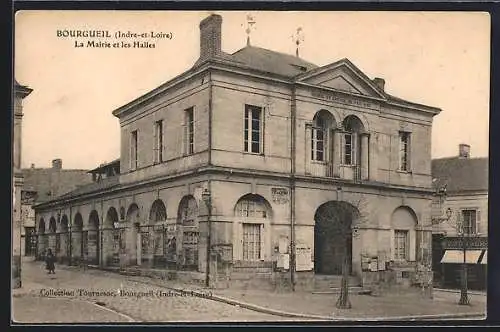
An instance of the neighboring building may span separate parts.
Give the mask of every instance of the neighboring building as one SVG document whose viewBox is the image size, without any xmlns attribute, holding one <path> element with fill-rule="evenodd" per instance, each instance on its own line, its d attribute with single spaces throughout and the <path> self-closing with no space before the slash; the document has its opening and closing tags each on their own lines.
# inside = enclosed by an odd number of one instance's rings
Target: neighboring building
<svg viewBox="0 0 500 332">
<path fill-rule="evenodd" d="M 100 170 L 111 175 L 119 163 L 120 174 L 35 206 L 40 249 L 59 246 L 59 255 L 76 261 L 85 259 L 101 266 L 134 267 L 149 274 L 175 270 L 178 277 L 205 280 L 207 273 L 213 282 L 258 283 L 260 287 L 280 281 L 310 288 L 319 277 L 340 275 L 345 250 L 353 279 L 366 286 L 372 271 L 385 270 L 396 284 L 408 285 L 416 281 L 418 263 L 430 259 L 431 239 L 431 132 L 433 118 L 441 109 L 401 100 L 386 93 L 382 78 L 370 79 L 346 58 L 320 68 L 298 57 L 249 45 L 230 55 L 221 50 L 221 16 L 213 15 L 200 22 L 200 57 L 191 69 L 113 112 L 121 125 L 121 153 L 119 161 Z M 337 231 L 342 225 L 347 229 L 345 237 Z"/>
<path fill-rule="evenodd" d="M 21 205 L 22 239 L 21 243 L 22 255 L 27 256 L 34 256 L 36 252 L 35 212 L 32 208 L 33 205 L 47 201 L 73 190 L 77 188 L 77 186 L 87 184 L 92 182 L 92 177 L 88 170 L 78 169 L 62 169 L 62 159 L 53 159 L 51 168 L 36 168 L 33 163 L 30 168 L 21 169 L 24 179 L 24 184 L 21 195 Z"/>
<path fill-rule="evenodd" d="M 13 288 L 17 288 L 21 287 L 21 231 L 22 227 L 21 216 L 21 190 L 23 186 L 23 175 L 21 171 L 21 152 L 23 105 L 22 106 L 23 99 L 27 97 L 32 91 L 32 89 L 21 85 L 14 79 L 14 98 L 13 105 L 14 109 L 13 114 L 13 152 L 12 156 L 13 178 L 13 203 L 12 236 L 12 253 L 13 257 L 12 264 L 12 282 Z"/>
<path fill-rule="evenodd" d="M 433 216 L 436 221 L 433 230 L 433 267 L 436 283 L 444 287 L 455 288 L 460 288 L 460 281 L 463 258 L 463 247 L 461 239 L 463 224 L 465 230 L 468 268 L 468 283 L 470 288 L 485 289 L 486 285 L 488 218 L 488 158 L 470 158 L 470 145 L 460 144 L 458 157 L 432 159 L 432 171 L 435 187 L 442 195 L 435 195 Z"/>
</svg>

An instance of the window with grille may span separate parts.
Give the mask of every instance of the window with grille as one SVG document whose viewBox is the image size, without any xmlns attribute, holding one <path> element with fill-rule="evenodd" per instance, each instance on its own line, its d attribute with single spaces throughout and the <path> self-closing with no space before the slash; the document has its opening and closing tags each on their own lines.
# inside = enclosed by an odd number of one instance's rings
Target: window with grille
<svg viewBox="0 0 500 332">
<path fill-rule="evenodd" d="M 261 224 L 247 223 L 243 223 L 243 260 L 251 261 L 260 260 L 261 256 Z"/>
<path fill-rule="evenodd" d="M 409 250 L 408 241 L 408 231 L 404 230 L 395 230 L 394 237 L 394 259 L 397 260 L 407 260 L 408 258 L 408 248 Z"/>
<path fill-rule="evenodd" d="M 185 110 L 185 136 L 184 140 L 185 144 L 185 154 L 193 154 L 194 152 L 194 108 L 192 107 L 190 108 Z"/>
<path fill-rule="evenodd" d="M 163 161 L 163 122 L 164 121 L 160 120 L 155 122 L 154 131 L 154 140 L 155 138 L 154 147 L 154 162 L 157 163 L 162 163 Z"/>
<path fill-rule="evenodd" d="M 253 198 L 241 199 L 238 203 L 236 207 L 236 212 L 238 216 L 243 217 L 263 218 L 267 218 L 267 208 L 263 200 L 262 200 L 257 197 Z"/>
<path fill-rule="evenodd" d="M 131 133 L 130 152 L 130 168 L 133 170 L 137 168 L 138 162 L 138 156 L 137 152 L 138 144 L 138 135 L 137 131 L 132 131 Z"/>
<path fill-rule="evenodd" d="M 245 105 L 245 116 L 244 139 L 244 151 L 254 153 L 261 153 L 262 151 L 262 108 L 257 106 Z"/>
<path fill-rule="evenodd" d="M 399 170 L 404 171 L 410 171 L 410 133 L 408 132 L 400 132 L 399 135 Z"/>
<path fill-rule="evenodd" d="M 477 230 L 477 211 L 472 209 L 468 209 L 466 210 L 462 210 L 463 230 L 466 234 L 476 234 Z"/>
</svg>

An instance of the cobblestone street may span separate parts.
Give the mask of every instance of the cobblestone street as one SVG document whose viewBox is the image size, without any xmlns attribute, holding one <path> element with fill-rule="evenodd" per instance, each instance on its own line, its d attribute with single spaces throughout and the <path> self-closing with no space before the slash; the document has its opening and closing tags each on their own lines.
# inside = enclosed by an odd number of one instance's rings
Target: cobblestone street
<svg viewBox="0 0 500 332">
<path fill-rule="evenodd" d="M 42 262 L 24 261 L 22 274 L 23 286 L 21 290 L 15 290 L 13 301 L 13 317 L 18 322 L 99 322 L 128 322 L 127 315 L 135 321 L 148 322 L 215 322 L 295 320 L 287 318 L 260 313 L 235 306 L 193 296 L 182 296 L 162 287 L 132 281 L 128 278 L 120 275 L 96 270 L 76 271 L 66 268 L 58 268 L 55 275 L 47 275 Z M 92 291 L 108 292 L 99 296 L 88 294 Z M 99 308 L 95 303 L 99 304 L 105 308 Z M 121 316 L 113 312 L 117 312 L 127 316 Z M 121 289 L 121 295 L 117 292 Z"/>
</svg>

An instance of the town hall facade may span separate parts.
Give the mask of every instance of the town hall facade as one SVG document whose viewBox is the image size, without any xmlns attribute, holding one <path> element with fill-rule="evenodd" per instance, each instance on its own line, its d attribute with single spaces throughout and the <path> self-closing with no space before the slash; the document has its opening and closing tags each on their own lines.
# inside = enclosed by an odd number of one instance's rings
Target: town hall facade
<svg viewBox="0 0 500 332">
<path fill-rule="evenodd" d="M 297 57 L 249 45 L 231 55 L 221 50 L 222 16 L 212 15 L 200 22 L 200 58 L 191 69 L 113 112 L 119 120 L 121 129 L 120 159 L 92 170 L 95 182 L 35 206 L 39 256 L 48 248 L 55 250 L 61 262 L 73 263 L 83 260 L 102 268 L 134 269 L 160 274 L 166 271 L 180 277 L 227 284 L 282 281 L 295 288 L 310 287 L 317 276 L 333 276 L 342 274 L 343 259 L 347 256 L 350 273 L 360 284 L 368 283 L 369 272 L 386 271 L 392 275 L 394 284 L 411 285 L 419 265 L 430 262 L 432 181 L 431 174 L 431 132 L 433 118 L 441 109 L 402 100 L 385 93 L 383 78 L 370 79 L 346 58 L 321 67 Z"/>
</svg>

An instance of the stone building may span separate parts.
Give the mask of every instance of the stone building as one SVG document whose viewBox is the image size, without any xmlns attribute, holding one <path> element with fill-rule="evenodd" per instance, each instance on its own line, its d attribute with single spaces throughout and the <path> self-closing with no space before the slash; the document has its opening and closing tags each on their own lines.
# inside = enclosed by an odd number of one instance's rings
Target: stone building
<svg viewBox="0 0 500 332">
<path fill-rule="evenodd" d="M 221 49 L 222 16 L 212 15 L 200 22 L 200 57 L 193 67 L 150 92 L 113 111 L 121 126 L 121 149 L 118 174 L 103 168 L 110 178 L 35 207 L 37 227 L 41 236 L 48 239 L 42 246 L 53 246 L 58 232 L 68 246 L 63 254 L 75 260 L 87 259 L 103 267 L 112 266 L 148 274 L 164 274 L 223 285 L 281 285 L 307 288 L 340 274 L 345 256 L 354 282 L 365 285 L 371 282 L 370 273 L 385 271 L 389 281 L 407 286 L 416 281 L 417 262 L 428 256 L 431 246 L 431 132 L 433 118 L 441 109 L 403 100 L 386 93 L 382 78 L 370 79 L 346 58 L 321 67 L 297 57 L 249 45 L 230 55 Z"/>
<path fill-rule="evenodd" d="M 487 265 L 488 229 L 488 157 L 472 158 L 470 154 L 470 146 L 466 144 L 459 144 L 458 156 L 432 160 L 432 173 L 434 180 L 434 184 L 437 194 L 433 202 L 433 218 L 435 222 L 433 228 L 433 266 L 436 284 L 450 288 L 460 288 L 462 264 L 464 259 L 462 238 L 464 234 L 469 287 L 476 289 L 486 289 Z"/>
<path fill-rule="evenodd" d="M 35 204 L 49 200 L 73 190 L 78 186 L 90 183 L 92 182 L 92 178 L 88 170 L 76 169 L 63 169 L 61 159 L 53 159 L 51 168 L 44 168 L 36 167 L 33 163 L 30 168 L 24 168 L 22 171 L 24 182 L 21 194 L 21 221 L 22 225 L 21 234 L 21 251 L 23 256 L 32 256 L 36 254 L 35 212 L 32 207 Z"/>
<path fill-rule="evenodd" d="M 12 239 L 12 253 L 13 257 L 12 264 L 12 284 L 14 288 L 21 287 L 21 231 L 22 227 L 21 220 L 21 190 L 23 186 L 23 175 L 21 169 L 21 153 L 22 133 L 23 99 L 27 97 L 33 90 L 20 84 L 14 79 L 13 108 L 13 151 L 12 155 L 13 179 L 13 198 Z"/>
</svg>

